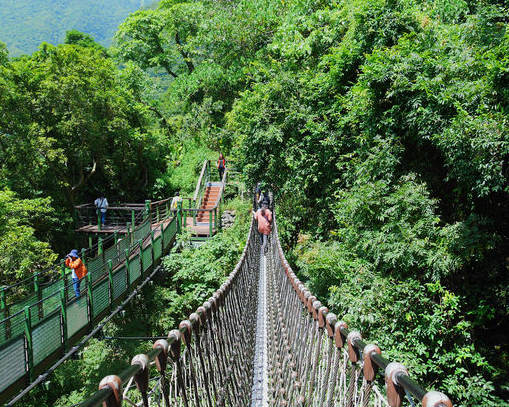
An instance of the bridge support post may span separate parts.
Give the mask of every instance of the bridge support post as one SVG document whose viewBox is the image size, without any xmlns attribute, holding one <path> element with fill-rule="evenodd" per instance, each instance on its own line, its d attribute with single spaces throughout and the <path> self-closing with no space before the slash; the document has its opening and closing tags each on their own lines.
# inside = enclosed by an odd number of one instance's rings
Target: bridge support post
<svg viewBox="0 0 509 407">
<path fill-rule="evenodd" d="M 101 231 L 102 229 L 101 218 L 101 214 L 100 210 L 97 210 L 97 220 L 98 230 Z"/>
<path fill-rule="evenodd" d="M 109 306 L 111 312 L 113 309 L 114 294 L 113 271 L 112 261 L 110 259 L 108 262 L 108 271 L 109 291 Z"/>
<path fill-rule="evenodd" d="M 64 296 L 65 298 L 67 282 L 66 275 L 66 266 L 64 260 L 62 260 L 61 263 L 61 277 L 63 281 L 63 284 Z"/>
<path fill-rule="evenodd" d="M 0 305 L 4 319 L 5 338 L 6 340 L 10 338 L 11 334 L 11 323 L 10 319 L 6 319 L 8 318 L 10 314 L 6 299 L 6 287 L 5 285 L 0 293 Z"/>
<path fill-rule="evenodd" d="M 183 227 L 182 220 L 182 203 L 180 200 L 177 204 L 177 229 L 179 233 L 182 231 L 182 225 Z"/>
<path fill-rule="evenodd" d="M 141 239 L 140 239 L 138 243 L 139 243 L 139 247 L 140 265 L 140 276 L 143 276 L 144 269 L 143 252 L 143 243 Z"/>
<path fill-rule="evenodd" d="M 135 211 L 133 208 L 131 211 L 131 223 L 133 226 L 134 229 L 135 221 Z"/>
<path fill-rule="evenodd" d="M 86 251 L 83 247 L 81 250 L 81 259 L 84 265 L 87 266 L 88 258 L 87 260 Z"/>
<path fill-rule="evenodd" d="M 209 237 L 212 237 L 212 231 L 213 227 L 212 226 L 212 222 L 213 212 L 209 210 Z"/>
<path fill-rule="evenodd" d="M 6 300 L 6 292 L 5 285 L 0 292 L 0 307 L 2 311 L 3 318 L 6 319 L 8 316 Z"/>
<path fill-rule="evenodd" d="M 154 242 L 154 231 L 152 230 L 150 231 L 151 245 L 151 252 L 152 266 L 154 266 L 155 260 Z"/>
<path fill-rule="evenodd" d="M 130 280 L 130 264 L 129 253 L 129 249 L 125 249 L 124 253 L 125 255 L 126 273 L 126 282 L 127 288 L 128 290 L 132 282 Z"/>
<path fill-rule="evenodd" d="M 39 282 L 39 277 L 36 273 L 34 276 L 34 290 L 36 294 L 37 298 L 38 306 L 37 304 L 38 312 L 38 318 L 41 319 L 43 318 L 43 305 L 41 299 L 42 301 L 42 293 L 41 288 Z"/>
<path fill-rule="evenodd" d="M 161 240 L 161 256 L 163 256 L 165 248 L 164 233 L 164 224 L 163 222 L 160 226 Z"/>
<path fill-rule="evenodd" d="M 93 287 L 92 276 L 89 272 L 86 277 L 87 287 L 87 302 L 89 313 L 89 329 L 92 330 L 93 328 L 94 311 L 93 302 Z"/>
<path fill-rule="evenodd" d="M 32 330 L 32 326 L 31 315 L 29 306 L 26 306 L 24 310 L 25 312 L 25 332 L 26 344 L 27 354 L 28 370 L 30 382 L 34 381 L 33 380 L 33 371 L 34 367 L 33 354 L 33 345 Z"/>
<path fill-rule="evenodd" d="M 66 289 L 67 288 L 63 287 L 60 292 L 60 296 L 61 318 L 61 334 L 62 336 L 61 341 L 63 348 L 63 353 L 67 352 L 68 344 L 67 323 L 66 300 Z"/>
<path fill-rule="evenodd" d="M 150 217 L 151 213 L 151 202 L 150 200 L 146 200 L 145 203 L 145 216 L 148 217 L 146 216 Z"/>
</svg>

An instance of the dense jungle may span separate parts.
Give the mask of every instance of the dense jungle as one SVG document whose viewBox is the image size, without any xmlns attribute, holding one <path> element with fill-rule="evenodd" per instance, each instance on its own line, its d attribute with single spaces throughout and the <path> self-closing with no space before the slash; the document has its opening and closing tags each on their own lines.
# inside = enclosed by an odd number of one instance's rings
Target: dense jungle
<svg viewBox="0 0 509 407">
<path fill-rule="evenodd" d="M 220 150 L 235 162 L 249 186 L 261 180 L 272 185 L 280 229 L 287 256 L 302 280 L 336 314 L 382 348 L 386 356 L 406 364 L 416 379 L 451 396 L 454 406 L 506 406 L 509 401 L 509 127 L 509 11 L 504 0 L 203 0 L 199 1 L 161 0 L 156 6 L 134 12 L 120 25 L 109 48 L 99 45 L 91 35 L 70 29 L 61 45 L 41 44 L 33 54 L 13 57 L 0 43 L 0 279 L 5 286 L 49 266 L 73 245 L 72 206 L 93 200 L 103 190 L 111 202 L 134 202 L 171 196 L 175 191 L 192 192 L 204 158 L 215 158 Z M 188 247 L 165 258 L 166 273 L 147 295 L 149 302 L 138 302 L 108 328 L 110 334 L 163 335 L 222 282 L 241 254 L 249 221 L 249 204 L 236 199 L 228 204 L 238 212 L 235 227 L 213 238 L 199 251 Z M 22 405 L 66 405 L 78 402 L 95 390 L 99 377 L 130 360 L 136 349 L 144 349 L 147 343 L 92 340 L 79 360 L 71 360 L 55 373 L 48 388 L 36 390 Z"/>
</svg>

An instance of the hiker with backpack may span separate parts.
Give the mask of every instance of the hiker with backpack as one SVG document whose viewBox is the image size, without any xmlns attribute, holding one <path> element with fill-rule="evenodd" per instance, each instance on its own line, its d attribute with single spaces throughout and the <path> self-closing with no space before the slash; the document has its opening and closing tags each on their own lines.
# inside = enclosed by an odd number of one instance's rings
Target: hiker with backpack
<svg viewBox="0 0 509 407">
<path fill-rule="evenodd" d="M 258 225 L 258 229 L 260 238 L 261 250 L 263 254 L 266 254 L 268 237 L 270 235 L 271 231 L 272 213 L 268 207 L 267 203 L 263 202 L 261 208 L 257 212 L 253 212 L 253 216 L 257 221 Z"/>
<path fill-rule="evenodd" d="M 265 184 L 261 183 L 257 184 L 256 193 L 257 208 L 259 209 L 263 207 L 264 204 L 268 209 L 270 206 L 270 195 L 268 190 Z"/>
</svg>

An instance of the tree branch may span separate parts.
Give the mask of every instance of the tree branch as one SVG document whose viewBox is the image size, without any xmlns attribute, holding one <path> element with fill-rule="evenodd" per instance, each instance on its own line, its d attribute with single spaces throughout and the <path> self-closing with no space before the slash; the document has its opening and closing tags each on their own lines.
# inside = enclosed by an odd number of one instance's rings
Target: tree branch
<svg viewBox="0 0 509 407">
<path fill-rule="evenodd" d="M 93 176 L 96 171 L 97 164 L 94 158 L 93 160 L 93 165 L 92 170 L 88 173 L 86 177 L 84 175 L 83 165 L 80 165 L 80 170 L 79 168 L 80 174 L 80 179 L 78 183 L 71 188 L 72 193 L 78 189 L 84 184 Z"/>
<path fill-rule="evenodd" d="M 180 52 L 188 68 L 189 73 L 193 72 L 195 68 L 193 63 L 192 62 L 189 58 L 189 54 L 183 50 L 183 49 L 182 45 L 180 41 L 180 37 L 178 31 L 177 31 L 175 35 L 175 41 L 179 48 L 179 52 Z"/>
</svg>

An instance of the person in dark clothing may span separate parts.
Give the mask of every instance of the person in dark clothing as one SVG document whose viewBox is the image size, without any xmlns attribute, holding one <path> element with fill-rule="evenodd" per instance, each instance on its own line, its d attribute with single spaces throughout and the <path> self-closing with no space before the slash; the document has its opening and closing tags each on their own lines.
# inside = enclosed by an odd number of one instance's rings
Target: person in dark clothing
<svg viewBox="0 0 509 407">
<path fill-rule="evenodd" d="M 260 209 L 263 205 L 267 208 L 271 207 L 270 206 L 270 196 L 269 192 L 267 188 L 264 183 L 259 183 L 257 187 L 256 193 L 257 195 L 257 205 Z"/>
<path fill-rule="evenodd" d="M 217 166 L 219 174 L 219 180 L 222 181 L 223 176 L 226 166 L 226 162 L 224 157 L 222 153 L 219 154 L 219 158 L 217 161 Z"/>
</svg>

